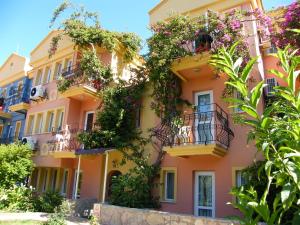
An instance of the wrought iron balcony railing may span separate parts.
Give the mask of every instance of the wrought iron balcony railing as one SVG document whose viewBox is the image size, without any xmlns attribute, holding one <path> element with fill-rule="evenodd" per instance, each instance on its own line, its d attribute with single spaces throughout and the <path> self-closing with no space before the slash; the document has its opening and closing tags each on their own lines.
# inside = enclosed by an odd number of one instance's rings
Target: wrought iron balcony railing
<svg viewBox="0 0 300 225">
<path fill-rule="evenodd" d="M 91 132 L 84 129 L 79 128 L 78 124 L 74 124 L 70 125 L 66 125 L 63 130 L 59 128 L 57 129 L 52 129 L 52 136 L 53 138 L 47 142 L 48 146 L 50 146 L 49 152 L 50 151 L 73 151 L 81 147 L 82 144 L 78 141 L 77 136 L 79 133 L 86 132 Z M 94 130 L 96 127 L 94 123 L 93 128 Z"/>
<path fill-rule="evenodd" d="M 184 113 L 181 117 L 173 118 L 172 122 L 167 122 L 163 123 L 158 127 L 154 129 L 154 133 L 157 138 L 161 141 L 164 146 L 178 146 L 192 144 L 200 144 L 204 145 L 213 144 L 218 144 L 228 149 L 231 141 L 234 136 L 233 132 L 229 126 L 228 115 L 221 107 L 216 104 L 211 104 L 209 105 L 203 105 L 197 106 L 195 111 L 192 113 Z"/>
<path fill-rule="evenodd" d="M 66 79 L 73 79 L 72 86 L 81 85 L 87 85 L 91 87 L 95 87 L 94 86 L 93 82 L 89 81 L 88 81 L 85 79 L 84 78 L 82 70 L 77 66 L 79 65 L 75 65 L 66 69 L 61 72 L 61 76 Z"/>
</svg>

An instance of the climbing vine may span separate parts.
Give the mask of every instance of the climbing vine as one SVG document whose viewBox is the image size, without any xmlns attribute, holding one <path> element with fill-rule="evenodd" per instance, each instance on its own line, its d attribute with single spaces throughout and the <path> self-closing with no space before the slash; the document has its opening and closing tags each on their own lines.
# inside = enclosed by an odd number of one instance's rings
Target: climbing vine
<svg viewBox="0 0 300 225">
<path fill-rule="evenodd" d="M 52 39 L 49 54 L 50 58 L 56 52 L 59 42 L 63 36 L 69 36 L 80 53 L 79 61 L 73 76 L 67 76 L 61 75 L 57 83 L 59 91 L 63 92 L 75 84 L 88 83 L 94 87 L 101 98 L 101 104 L 98 110 L 94 130 L 80 133 L 77 138 L 80 143 L 84 144 L 84 149 L 107 148 L 113 148 L 118 150 L 123 153 L 123 160 L 118 163 L 122 164 L 129 160 L 134 162 L 135 166 L 128 173 L 118 177 L 112 188 L 111 199 L 111 203 L 119 205 L 123 205 L 131 207 L 154 207 L 157 205 L 151 191 L 154 177 L 158 172 L 158 165 L 149 163 L 148 156 L 145 150 L 145 145 L 150 142 L 150 137 L 142 137 L 138 122 L 139 110 L 142 110 L 142 100 L 146 89 L 148 78 L 148 71 L 145 67 L 137 66 L 130 68 L 130 76 L 129 80 L 122 79 L 122 74 L 113 74 L 109 66 L 102 63 L 97 53 L 97 48 L 103 48 L 110 52 L 117 53 L 123 64 L 128 64 L 137 58 L 138 52 L 141 46 L 141 41 L 139 37 L 132 33 L 111 32 L 102 28 L 96 14 L 88 12 L 83 7 L 79 8 L 66 1 L 55 10 L 51 23 L 52 27 L 59 17 L 65 10 L 69 9 L 74 10 L 67 19 L 60 23 L 59 29 L 63 31 Z M 131 198 L 126 201 L 126 197 L 131 196 Z"/>
<path fill-rule="evenodd" d="M 141 47 L 141 40 L 135 33 L 115 32 L 107 30 L 101 27 L 97 13 L 88 12 L 84 7 L 79 7 L 67 1 L 65 1 L 55 10 L 50 23 L 50 27 L 54 26 L 61 15 L 67 10 L 72 10 L 68 18 L 60 22 L 57 28 L 60 31 L 52 40 L 49 50 L 49 57 L 51 57 L 57 50 L 59 43 L 62 39 L 63 35 L 69 37 L 82 54 L 82 56 L 78 63 L 79 65 L 75 72 L 76 76 L 69 77 L 61 76 L 59 78 L 58 87 L 59 91 L 64 91 L 77 82 L 84 82 L 88 81 L 92 83 L 93 87 L 100 91 L 112 82 L 113 74 L 108 65 L 102 63 L 97 54 L 97 48 L 103 48 L 110 52 L 117 52 L 124 63 L 129 63 L 135 59 Z"/>
<path fill-rule="evenodd" d="M 244 32 L 244 26 L 245 22 L 255 20 L 259 21 L 261 33 L 261 35 L 269 35 L 264 28 L 269 26 L 271 20 L 266 16 L 259 9 L 250 12 L 233 10 L 223 15 L 210 11 L 207 12 L 206 16 L 201 16 L 194 18 L 186 16 L 176 16 L 167 21 L 157 23 L 151 27 L 153 35 L 148 41 L 149 49 L 149 53 L 147 57 L 147 66 L 150 72 L 150 80 L 154 88 L 153 95 L 154 101 L 152 106 L 158 116 L 167 121 L 180 113 L 178 106 L 186 101 L 180 98 L 181 94 L 181 82 L 171 70 L 173 62 L 181 57 L 188 56 L 195 54 L 203 54 L 204 52 L 217 53 L 223 47 L 229 47 L 233 42 L 239 41 L 238 50 L 236 56 L 244 59 L 243 66 L 249 59 L 249 47 L 247 41 L 249 35 Z"/>
</svg>

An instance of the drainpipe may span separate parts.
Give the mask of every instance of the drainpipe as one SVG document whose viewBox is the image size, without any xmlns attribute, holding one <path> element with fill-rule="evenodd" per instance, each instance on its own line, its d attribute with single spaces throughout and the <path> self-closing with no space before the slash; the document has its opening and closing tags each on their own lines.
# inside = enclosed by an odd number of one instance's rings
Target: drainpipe
<svg viewBox="0 0 300 225">
<path fill-rule="evenodd" d="M 102 203 L 105 203 L 106 187 L 107 179 L 107 171 L 108 165 L 109 151 L 106 151 L 105 154 L 106 158 L 105 159 L 105 164 L 104 179 L 103 186 L 102 199 Z"/>
<path fill-rule="evenodd" d="M 74 199 L 76 200 L 77 199 L 78 189 L 79 180 L 80 170 L 81 159 L 81 155 L 79 155 L 78 165 L 77 170 L 76 181 L 75 188 L 75 192 Z"/>
</svg>

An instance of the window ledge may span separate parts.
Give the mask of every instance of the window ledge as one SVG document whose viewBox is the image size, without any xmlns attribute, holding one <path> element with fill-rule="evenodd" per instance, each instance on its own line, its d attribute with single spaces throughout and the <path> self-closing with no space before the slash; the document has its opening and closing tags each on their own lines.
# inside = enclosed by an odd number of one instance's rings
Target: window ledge
<svg viewBox="0 0 300 225">
<path fill-rule="evenodd" d="M 176 204 L 176 200 L 160 200 L 161 203 Z"/>
</svg>

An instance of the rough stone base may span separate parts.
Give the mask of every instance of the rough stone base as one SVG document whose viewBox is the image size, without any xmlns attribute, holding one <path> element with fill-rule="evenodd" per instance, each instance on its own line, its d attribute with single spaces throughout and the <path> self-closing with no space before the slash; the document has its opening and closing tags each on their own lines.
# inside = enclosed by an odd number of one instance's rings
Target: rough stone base
<svg viewBox="0 0 300 225">
<path fill-rule="evenodd" d="M 79 199 L 77 200 L 68 200 L 69 204 L 70 204 L 71 214 L 74 216 L 84 217 L 88 217 L 90 215 L 91 211 L 93 208 L 94 203 L 98 202 L 97 201 L 97 199 Z"/>
<path fill-rule="evenodd" d="M 143 209 L 139 209 L 129 208 L 97 203 L 98 204 L 94 204 L 93 215 L 98 218 L 101 225 L 236 225 L 240 223 L 236 223 L 238 222 L 222 219 L 214 219 L 202 217 L 196 217 L 187 215 L 183 215 L 151 210 Z"/>
</svg>

